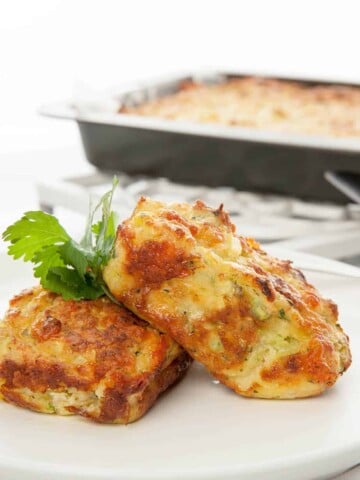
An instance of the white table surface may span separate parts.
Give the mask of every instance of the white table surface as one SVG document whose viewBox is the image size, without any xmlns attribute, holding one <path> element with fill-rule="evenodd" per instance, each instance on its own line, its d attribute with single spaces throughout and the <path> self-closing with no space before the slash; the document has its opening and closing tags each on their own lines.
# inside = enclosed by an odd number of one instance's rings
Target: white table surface
<svg viewBox="0 0 360 480">
<path fill-rule="evenodd" d="M 36 187 L 36 182 L 54 181 L 73 176 L 90 174 L 95 170 L 85 160 L 78 136 L 76 125 L 51 123 L 47 126 L 30 129 L 28 133 L 12 131 L 0 128 L 0 228 L 1 232 L 10 224 L 21 216 L 24 211 L 39 208 Z M 62 218 L 65 224 L 71 222 L 71 218 Z M 0 249 L 5 248 L 0 239 Z M 22 143 L 27 147 L 22 149 Z"/>
</svg>

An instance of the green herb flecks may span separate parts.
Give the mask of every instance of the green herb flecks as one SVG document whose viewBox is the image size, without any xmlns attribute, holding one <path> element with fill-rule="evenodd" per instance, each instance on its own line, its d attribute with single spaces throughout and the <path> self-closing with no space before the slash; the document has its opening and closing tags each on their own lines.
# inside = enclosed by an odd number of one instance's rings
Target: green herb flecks
<svg viewBox="0 0 360 480">
<path fill-rule="evenodd" d="M 25 213 L 22 218 L 7 228 L 2 235 L 3 240 L 9 242 L 8 253 L 16 259 L 22 258 L 25 262 L 32 262 L 34 266 L 33 271 L 43 287 L 54 292 L 62 295 L 65 300 L 95 299 L 105 294 L 115 301 L 109 292 L 102 278 L 102 271 L 112 256 L 116 234 L 116 214 L 110 209 L 114 192 L 118 184 L 118 180 L 114 178 L 111 190 L 104 195 L 94 209 L 90 209 L 89 216 L 84 236 L 80 243 L 73 240 L 54 216 L 42 211 L 30 211 Z M 100 209 L 102 213 L 101 218 L 98 222 L 94 223 L 94 216 Z"/>
</svg>

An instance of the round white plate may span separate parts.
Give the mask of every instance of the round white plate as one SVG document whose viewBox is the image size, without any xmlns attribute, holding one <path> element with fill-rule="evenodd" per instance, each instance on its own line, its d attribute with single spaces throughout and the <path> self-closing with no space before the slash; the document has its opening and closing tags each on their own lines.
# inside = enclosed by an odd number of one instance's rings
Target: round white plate
<svg viewBox="0 0 360 480">
<path fill-rule="evenodd" d="M 127 426 L 98 425 L 77 417 L 61 417 L 34 413 L 0 402 L 0 480 L 143 480 L 148 479 L 205 480 L 305 480 L 323 478 L 340 472 L 360 461 L 360 370 L 359 366 L 360 348 L 360 329 L 359 312 L 360 280 L 331 275 L 308 273 L 308 278 L 326 295 L 331 297 L 339 304 L 341 322 L 350 337 L 353 355 L 353 365 L 336 386 L 320 397 L 305 400 L 275 401 L 242 398 L 212 379 L 200 365 L 194 364 L 186 378 L 175 387 L 163 395 L 143 419 Z M 0 312 L 4 312 L 9 298 L 21 289 L 34 283 L 29 266 L 0 254 Z M 296 262 L 309 261 L 307 256 L 296 253 Z M 326 268 L 327 260 L 317 258 L 317 265 Z"/>
</svg>

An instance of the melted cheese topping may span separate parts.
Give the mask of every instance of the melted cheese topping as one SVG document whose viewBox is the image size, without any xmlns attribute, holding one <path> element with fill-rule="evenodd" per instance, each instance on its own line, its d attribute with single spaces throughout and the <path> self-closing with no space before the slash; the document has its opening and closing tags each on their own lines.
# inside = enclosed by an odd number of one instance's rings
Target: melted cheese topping
<svg viewBox="0 0 360 480">
<path fill-rule="evenodd" d="M 128 311 L 104 297 L 91 301 L 66 301 L 60 296 L 38 287 L 23 292 L 11 300 L 9 309 L 0 325 L 0 393 L 3 399 L 21 406 L 42 412 L 66 415 L 77 413 L 100 422 L 127 423 L 135 420 L 145 413 L 162 391 L 185 373 L 190 363 L 188 355 L 168 336 L 157 331 Z"/>
<path fill-rule="evenodd" d="M 124 222 L 118 232 L 115 256 L 104 271 L 104 278 L 111 292 L 130 309 L 156 327 L 166 332 L 187 350 L 195 359 L 204 364 L 213 375 L 240 394 L 268 398 L 284 398 L 303 397 L 317 394 L 333 384 L 341 373 L 349 366 L 351 360 L 347 337 L 337 323 L 337 307 L 329 300 L 323 299 L 312 285 L 307 283 L 301 272 L 292 268 L 290 263 L 270 257 L 252 240 L 237 236 L 228 216 L 222 209 L 212 210 L 199 201 L 193 206 L 182 204 L 168 205 L 142 198 L 130 219 Z"/>
</svg>

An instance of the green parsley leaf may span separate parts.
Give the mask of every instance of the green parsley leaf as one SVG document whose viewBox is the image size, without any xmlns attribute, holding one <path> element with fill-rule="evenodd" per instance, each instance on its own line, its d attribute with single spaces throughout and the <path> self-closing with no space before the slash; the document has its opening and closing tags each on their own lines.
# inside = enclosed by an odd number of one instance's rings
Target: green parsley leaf
<svg viewBox="0 0 360 480">
<path fill-rule="evenodd" d="M 117 221 L 116 214 L 110 209 L 114 192 L 118 184 L 118 179 L 114 178 L 112 188 L 109 192 L 105 193 L 93 210 L 89 208 L 89 215 L 84 237 L 79 243 L 72 239 L 54 216 L 41 211 L 33 211 L 25 213 L 22 218 L 6 229 L 2 236 L 4 240 L 10 242 L 8 253 L 16 259 L 21 258 L 34 264 L 34 275 L 39 279 L 42 286 L 54 292 L 62 295 L 65 300 L 95 299 L 103 295 L 109 296 L 112 300 L 116 301 L 109 292 L 102 278 L 102 271 L 112 256 L 115 242 Z M 94 223 L 95 214 L 101 209 L 101 218 L 98 222 Z"/>
<path fill-rule="evenodd" d="M 46 277 L 46 284 L 48 289 L 54 292 L 62 295 L 65 300 L 74 299 L 72 300 L 91 299 L 95 299 L 105 294 L 100 285 L 84 282 L 76 270 L 72 270 L 65 267 L 52 267 L 49 271 Z"/>
<path fill-rule="evenodd" d="M 46 247 L 41 248 L 38 252 L 36 252 L 31 260 L 34 265 L 34 275 L 36 278 L 45 279 L 48 271 L 53 267 L 62 267 L 66 265 L 60 254 L 59 249 L 63 247 L 56 245 L 51 245 Z"/>
<path fill-rule="evenodd" d="M 11 245 L 8 249 L 8 253 L 16 259 L 23 257 L 24 261 L 31 261 L 35 254 L 45 247 L 63 244 L 70 239 L 70 237 L 54 216 L 41 211 L 30 211 L 25 213 L 21 219 L 6 229 L 2 236 L 3 240 L 10 241 Z"/>
<path fill-rule="evenodd" d="M 80 277 L 84 280 L 89 266 L 91 265 L 93 254 L 91 251 L 87 251 L 81 247 L 78 243 L 71 239 L 67 242 L 64 245 L 60 246 L 58 250 L 62 260 L 64 261 L 65 265 L 70 265 L 74 267 Z"/>
</svg>

